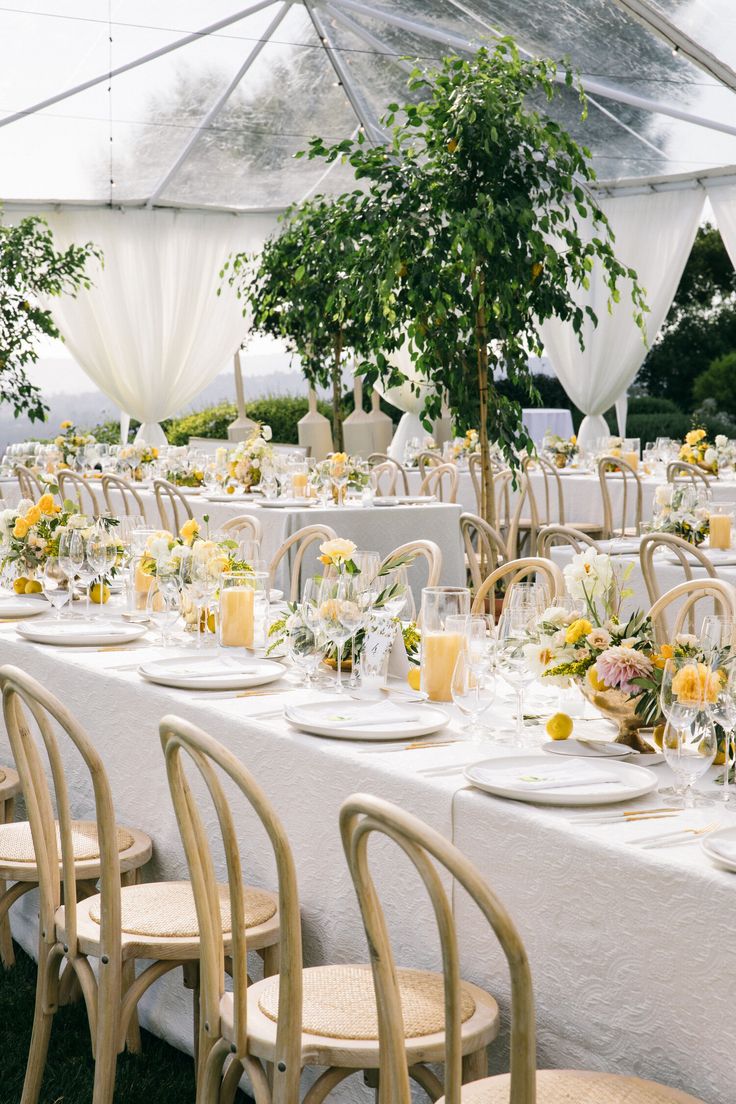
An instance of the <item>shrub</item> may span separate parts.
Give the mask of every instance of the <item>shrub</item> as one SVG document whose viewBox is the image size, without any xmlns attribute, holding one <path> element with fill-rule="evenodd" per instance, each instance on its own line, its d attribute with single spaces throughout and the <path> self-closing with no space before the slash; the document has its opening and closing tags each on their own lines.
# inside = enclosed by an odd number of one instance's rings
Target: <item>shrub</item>
<svg viewBox="0 0 736 1104">
<path fill-rule="evenodd" d="M 692 427 L 692 418 L 681 412 L 660 414 L 635 414 L 627 417 L 627 436 L 640 438 L 642 449 L 649 442 L 654 442 L 659 437 L 669 437 L 680 440 Z"/>
<path fill-rule="evenodd" d="M 696 378 L 693 387 L 693 396 L 696 403 L 701 404 L 706 400 L 713 399 L 719 412 L 727 415 L 736 416 L 736 352 L 730 352 L 712 361 L 708 368 Z"/>
<path fill-rule="evenodd" d="M 308 401 L 306 397 L 288 395 L 267 397 L 247 403 L 247 416 L 256 421 L 270 425 L 275 442 L 293 444 L 298 443 L 298 422 L 308 411 Z M 236 406 L 230 403 L 222 403 L 174 421 L 168 430 L 167 436 L 171 445 L 185 445 L 191 436 L 226 439 L 228 427 L 237 416 Z M 328 418 L 331 414 L 331 404 L 319 401 L 317 409 Z"/>
<path fill-rule="evenodd" d="M 692 425 L 701 426 L 707 430 L 709 438 L 712 439 L 719 434 L 723 434 L 732 439 L 736 438 L 736 419 L 719 409 L 717 399 L 710 397 L 705 399 L 692 415 Z"/>
</svg>

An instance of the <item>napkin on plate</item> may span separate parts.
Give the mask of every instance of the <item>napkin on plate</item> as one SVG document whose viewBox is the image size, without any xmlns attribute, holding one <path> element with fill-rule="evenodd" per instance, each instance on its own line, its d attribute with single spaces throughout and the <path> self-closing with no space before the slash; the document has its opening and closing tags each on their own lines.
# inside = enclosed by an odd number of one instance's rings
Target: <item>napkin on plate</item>
<svg viewBox="0 0 736 1104">
<path fill-rule="evenodd" d="M 560 765 L 530 767 L 526 769 L 522 766 L 511 768 L 476 768 L 475 773 L 486 782 L 496 786 L 511 786 L 529 792 L 616 783 L 620 780 L 601 770 L 580 762 L 572 762 Z"/>
<path fill-rule="evenodd" d="M 184 664 L 158 665 L 153 668 L 156 674 L 186 679 L 205 678 L 223 678 L 235 675 L 251 675 L 255 673 L 254 669 L 231 662 L 218 657 Z"/>
<path fill-rule="evenodd" d="M 284 710 L 287 718 L 298 723 L 323 724 L 332 728 L 362 728 L 367 726 L 376 727 L 415 721 L 419 719 L 419 715 L 391 702 L 371 703 L 366 704 L 349 702 L 344 706 L 336 702 L 331 708 L 327 708 L 317 715 L 298 706 L 289 706 Z"/>
</svg>

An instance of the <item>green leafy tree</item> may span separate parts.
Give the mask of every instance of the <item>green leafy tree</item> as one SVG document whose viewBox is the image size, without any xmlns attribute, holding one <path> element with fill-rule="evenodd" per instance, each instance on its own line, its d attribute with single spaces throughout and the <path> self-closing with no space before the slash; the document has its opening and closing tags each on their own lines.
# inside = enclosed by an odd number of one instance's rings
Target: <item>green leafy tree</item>
<svg viewBox="0 0 736 1104">
<path fill-rule="evenodd" d="M 90 243 L 81 246 L 73 244 L 63 251 L 55 250 L 52 232 L 44 220 L 36 216 L 29 216 L 12 225 L 0 223 L 0 401 L 13 403 L 15 417 L 25 413 L 31 420 L 44 419 L 48 408 L 44 405 L 39 389 L 28 380 L 27 367 L 38 359 L 37 344 L 42 335 L 56 338 L 60 336 L 50 311 L 42 306 L 39 297 L 74 295 L 82 287 L 90 287 L 89 279 L 85 274 L 87 264 L 91 257 L 101 257 L 99 251 Z"/>
<path fill-rule="evenodd" d="M 377 214 L 368 199 L 357 191 L 331 199 L 319 197 L 292 208 L 284 215 L 282 231 L 267 241 L 259 255 L 238 254 L 226 262 L 222 272 L 245 301 L 244 314 L 251 312 L 253 329 L 284 340 L 290 352 L 299 356 L 303 373 L 312 386 L 332 387 L 333 438 L 336 448 L 342 449 L 342 374 L 351 356 L 362 360 L 378 350 L 395 347 L 399 339 L 388 331 L 381 307 L 375 276 L 366 268 L 364 261 L 367 244 L 377 231 Z M 393 381 L 402 378 L 393 372 Z"/>
<path fill-rule="evenodd" d="M 362 136 L 330 146 L 318 139 L 311 142 L 310 157 L 348 159 L 367 194 L 354 205 L 381 211 L 381 220 L 368 220 L 374 231 L 361 252 L 362 265 L 380 293 L 385 318 L 397 330 L 406 332 L 419 374 L 436 388 L 424 407 L 428 419 L 439 415 L 443 392 L 447 397 L 458 430 L 478 426 L 482 459 L 484 515 L 493 520 L 493 504 L 490 441 L 498 441 L 509 463 L 516 465 L 518 449 L 533 445 L 522 426 L 520 402 L 504 393 L 496 382 L 502 376 L 530 396 L 534 391 L 528 356 L 540 352 L 539 322 L 554 315 L 570 321 L 581 340 L 585 315 L 597 321 L 593 310 L 576 302 L 575 288 L 587 286 L 595 263 L 599 266 L 612 300 L 619 300 L 618 279 L 631 277 L 634 314 L 640 326 L 645 305 L 634 272 L 616 261 L 608 222 L 585 185 L 595 177 L 587 154 L 558 123 L 527 105 L 530 98 L 556 99 L 556 64 L 547 60 L 522 60 L 512 40 L 503 39 L 492 52 L 482 48 L 472 59 L 446 58 L 435 74 L 413 73 L 408 88 L 423 98 L 400 109 L 393 103 L 384 122 L 392 131 L 391 145 L 370 147 Z M 580 220 L 590 220 L 594 229 L 589 241 L 581 232 Z"/>
<path fill-rule="evenodd" d="M 731 416 L 732 421 L 736 414 L 736 350 L 714 360 L 706 370 L 696 378 L 693 388 L 693 397 L 696 403 L 701 404 L 709 400 L 713 400 L 715 410 Z"/>
</svg>

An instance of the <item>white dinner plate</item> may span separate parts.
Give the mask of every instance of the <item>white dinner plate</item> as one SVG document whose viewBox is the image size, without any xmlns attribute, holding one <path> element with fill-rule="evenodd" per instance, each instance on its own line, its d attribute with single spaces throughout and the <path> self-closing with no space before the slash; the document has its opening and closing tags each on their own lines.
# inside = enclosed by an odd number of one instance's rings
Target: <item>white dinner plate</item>
<svg viewBox="0 0 736 1104">
<path fill-rule="evenodd" d="M 437 497 L 434 495 L 400 495 L 395 497 L 398 505 L 428 504 L 437 502 Z"/>
<path fill-rule="evenodd" d="M 205 493 L 203 496 L 207 502 L 218 503 L 236 503 L 245 500 L 250 500 L 253 496 L 243 492 L 235 492 L 232 494 L 221 493 L 211 494 Z"/>
<path fill-rule="evenodd" d="M 473 785 L 494 795 L 528 803 L 561 806 L 581 806 L 611 804 L 631 800 L 657 789 L 657 778 L 652 772 L 640 766 L 619 761 L 570 759 L 556 764 L 546 755 L 535 755 L 491 759 L 468 766 L 464 775 Z"/>
<path fill-rule="evenodd" d="M 714 832 L 704 837 L 701 841 L 701 847 L 709 857 L 718 865 L 732 872 L 736 872 L 736 827 L 731 827 Z"/>
<path fill-rule="evenodd" d="M 203 486 L 196 487 L 186 486 L 181 486 L 175 485 L 177 490 L 181 493 L 185 495 L 197 495 L 201 494 L 204 489 Z"/>
<path fill-rule="evenodd" d="M 146 626 L 126 623 L 122 621 L 110 621 L 96 619 L 89 622 L 78 622 L 50 620 L 26 625 L 19 625 L 16 630 L 19 635 L 30 641 L 44 644 L 66 646 L 110 645 L 130 643 L 146 634 Z"/>
<path fill-rule="evenodd" d="M 299 508 L 297 509 L 309 508 L 315 505 L 315 500 L 306 498 L 288 497 L 274 499 L 261 499 L 258 504 L 260 508 L 280 509 L 291 508 Z"/>
<path fill-rule="evenodd" d="M 19 618 L 32 617 L 50 610 L 50 606 L 46 599 L 41 603 L 33 596 L 0 597 L 0 621 L 4 618 Z"/>
<path fill-rule="evenodd" d="M 577 739 L 573 737 L 563 741 L 549 740 L 542 745 L 542 750 L 547 753 L 558 755 L 585 758 L 623 759 L 631 755 L 631 749 L 623 745 L 601 740 L 595 742 L 596 746 L 592 746 L 587 743 L 582 743 Z"/>
<path fill-rule="evenodd" d="M 597 542 L 601 551 L 610 554 L 638 554 L 640 549 L 641 537 L 628 537 L 626 538 L 616 538 Z"/>
<path fill-rule="evenodd" d="M 732 549 L 710 549 L 706 543 L 698 547 L 706 555 L 713 565 L 720 566 L 736 565 L 736 550 Z M 661 551 L 659 555 L 662 561 L 669 563 L 676 564 L 680 562 L 676 554 L 669 551 Z M 685 555 L 689 562 L 698 567 L 700 562 L 695 555 L 690 555 L 688 550 L 684 550 Z"/>
<path fill-rule="evenodd" d="M 344 699 L 334 698 L 300 705 L 287 705 L 283 713 L 291 726 L 307 733 L 339 739 L 384 741 L 418 737 L 432 734 L 445 727 L 449 719 L 445 712 L 435 707 L 424 704 L 383 703 L 356 701 L 345 695 Z"/>
<path fill-rule="evenodd" d="M 240 690 L 267 684 L 280 678 L 285 671 L 282 665 L 267 659 L 256 658 L 250 659 L 225 656 L 184 656 L 144 663 L 138 669 L 139 674 L 148 681 L 175 688 L 198 690 Z"/>
</svg>

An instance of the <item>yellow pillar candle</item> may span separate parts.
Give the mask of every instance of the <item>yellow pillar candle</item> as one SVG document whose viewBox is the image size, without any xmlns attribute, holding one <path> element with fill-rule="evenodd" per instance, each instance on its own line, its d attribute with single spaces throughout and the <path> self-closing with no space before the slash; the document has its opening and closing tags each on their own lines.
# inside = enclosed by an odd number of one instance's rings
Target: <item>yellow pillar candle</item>
<svg viewBox="0 0 736 1104">
<path fill-rule="evenodd" d="M 634 452 L 627 452 L 623 454 L 622 459 L 632 467 L 635 471 L 638 469 L 639 459 L 638 454 Z"/>
<path fill-rule="evenodd" d="M 292 494 L 296 497 L 305 497 L 307 485 L 307 472 L 294 472 L 291 477 L 292 489 Z"/>
<path fill-rule="evenodd" d="M 713 549 L 731 549 L 731 516 L 727 514 L 712 514 L 709 519 L 710 541 L 710 547 Z"/>
<path fill-rule="evenodd" d="M 145 610 L 148 605 L 149 593 L 156 584 L 156 577 L 144 571 L 140 563 L 136 567 L 134 577 L 134 592 L 135 600 L 134 604 L 136 610 Z"/>
<path fill-rule="evenodd" d="M 228 448 L 220 446 L 216 449 L 215 456 L 215 462 L 218 467 L 222 467 L 227 463 Z"/>
<path fill-rule="evenodd" d="M 465 641 L 465 637 L 462 633 L 441 631 L 443 632 L 426 632 L 422 634 L 421 651 L 421 685 L 431 701 L 448 702 L 452 701 L 451 686 L 453 672 L 458 655 Z"/>
<path fill-rule="evenodd" d="M 220 642 L 223 646 L 252 647 L 254 638 L 254 590 L 249 587 L 224 587 L 220 594 Z"/>
</svg>

